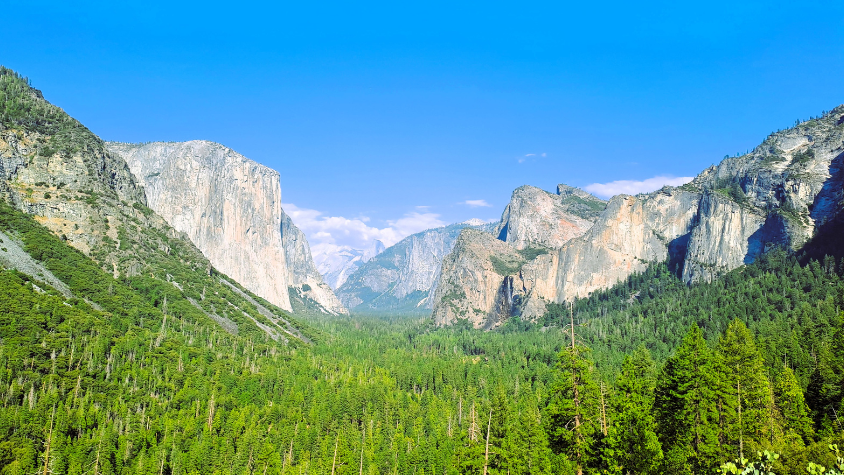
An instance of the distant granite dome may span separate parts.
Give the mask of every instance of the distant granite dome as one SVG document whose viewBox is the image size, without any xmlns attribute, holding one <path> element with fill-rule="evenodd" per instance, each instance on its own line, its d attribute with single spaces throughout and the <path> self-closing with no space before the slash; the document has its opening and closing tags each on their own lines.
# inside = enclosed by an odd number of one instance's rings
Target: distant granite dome
<svg viewBox="0 0 844 475">
<path fill-rule="evenodd" d="M 354 273 L 359 267 L 382 252 L 386 249 L 385 245 L 379 240 L 374 240 L 368 248 L 364 249 L 360 249 L 344 248 L 336 252 L 326 255 L 319 256 L 319 261 L 317 266 L 324 279 L 332 289 L 336 289 L 344 284 L 350 275 Z"/>
<path fill-rule="evenodd" d="M 313 304 L 315 310 L 331 313 L 347 313 L 345 309 L 315 269 L 306 239 L 282 210 L 279 172 L 254 162 L 221 144 L 197 140 L 177 143 L 157 142 L 141 144 L 107 143 L 109 150 L 125 159 L 134 175 L 144 186 L 150 207 L 178 230 L 185 233 L 220 271 L 230 276 L 251 291 L 285 310 L 294 310 L 291 295 L 303 305 Z"/>
</svg>

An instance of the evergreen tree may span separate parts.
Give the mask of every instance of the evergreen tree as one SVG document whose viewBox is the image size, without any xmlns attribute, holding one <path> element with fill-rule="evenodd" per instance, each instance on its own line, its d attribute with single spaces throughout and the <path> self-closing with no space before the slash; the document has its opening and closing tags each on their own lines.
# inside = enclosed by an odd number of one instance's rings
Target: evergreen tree
<svg viewBox="0 0 844 475">
<path fill-rule="evenodd" d="M 626 358 L 616 384 L 616 391 L 611 403 L 613 416 L 609 429 L 604 456 L 610 472 L 617 473 L 646 474 L 655 472 L 661 463 L 663 457 L 661 444 L 656 433 L 657 428 L 653 413 L 654 394 L 656 367 L 648 350 L 641 346 L 630 356 Z"/>
<path fill-rule="evenodd" d="M 663 470 L 668 473 L 703 473 L 715 466 L 719 458 L 718 417 L 714 388 L 716 384 L 714 358 L 699 326 L 693 325 L 674 355 L 665 364 L 656 387 L 654 405 L 660 440 L 664 453 Z"/>
<path fill-rule="evenodd" d="M 554 453 L 562 454 L 574 464 L 576 474 L 581 475 L 589 462 L 589 457 L 595 437 L 599 433 L 600 415 L 599 407 L 600 393 L 593 376 L 593 366 L 588 357 L 588 349 L 577 344 L 573 319 L 570 313 L 571 322 L 570 345 L 560 352 L 556 368 L 556 378 L 550 389 L 549 402 L 546 408 L 550 447 Z"/>
<path fill-rule="evenodd" d="M 800 387 L 792 369 L 787 366 L 777 372 L 774 388 L 775 401 L 782 415 L 782 423 L 784 431 L 785 441 L 788 445 L 795 445 L 802 446 L 811 442 L 814 437 L 814 431 L 809 409 L 806 404 L 803 392 Z"/>
<path fill-rule="evenodd" d="M 761 447 L 770 448 L 779 429 L 771 409 L 774 403 L 765 365 L 753 336 L 741 320 L 733 320 L 718 343 L 717 361 L 719 373 L 719 411 L 721 415 L 721 434 L 722 450 L 727 457 L 743 459 L 745 455 L 754 453 Z"/>
</svg>

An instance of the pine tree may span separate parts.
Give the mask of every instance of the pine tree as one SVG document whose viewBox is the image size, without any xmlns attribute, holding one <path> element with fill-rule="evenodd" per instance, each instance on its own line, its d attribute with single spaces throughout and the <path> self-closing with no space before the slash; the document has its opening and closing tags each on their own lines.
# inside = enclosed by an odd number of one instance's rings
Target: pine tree
<svg viewBox="0 0 844 475">
<path fill-rule="evenodd" d="M 802 446 L 812 441 L 814 434 L 810 413 L 805 401 L 804 395 L 792 370 L 788 367 L 785 367 L 777 373 L 774 388 L 775 401 L 782 415 L 782 420 L 785 436 L 785 442 L 789 445 L 795 445 Z"/>
<path fill-rule="evenodd" d="M 697 325 L 693 325 L 674 355 L 667 361 L 655 390 L 655 412 L 664 454 L 663 471 L 670 473 L 702 473 L 715 466 L 718 459 L 718 414 L 716 408 L 716 399 L 713 388 L 716 382 L 712 353 L 703 337 L 703 333 Z"/>
<path fill-rule="evenodd" d="M 741 320 L 734 320 L 719 341 L 717 355 L 717 362 L 719 374 L 719 397 L 724 409 L 721 428 L 723 449 L 728 458 L 744 459 L 745 455 L 754 453 L 761 448 L 771 448 L 774 439 L 779 430 L 771 410 L 774 404 L 770 385 L 762 356 L 757 347 L 753 336 Z"/>
<path fill-rule="evenodd" d="M 647 349 L 640 347 L 634 354 L 626 358 L 616 384 L 616 391 L 611 405 L 614 416 L 610 425 L 603 456 L 609 464 L 609 471 L 613 473 L 628 473 L 641 474 L 654 473 L 661 463 L 663 456 L 661 444 L 656 434 L 657 428 L 653 413 L 654 392 L 656 367 Z"/>
<path fill-rule="evenodd" d="M 588 357 L 588 349 L 577 344 L 573 317 L 570 312 L 571 325 L 570 344 L 559 353 L 556 369 L 556 379 L 550 388 L 549 401 L 547 408 L 549 441 L 553 453 L 563 454 L 574 463 L 577 475 L 581 475 L 589 462 L 589 455 L 594 438 L 598 432 L 599 412 L 599 391 L 594 381 L 592 364 Z"/>
</svg>

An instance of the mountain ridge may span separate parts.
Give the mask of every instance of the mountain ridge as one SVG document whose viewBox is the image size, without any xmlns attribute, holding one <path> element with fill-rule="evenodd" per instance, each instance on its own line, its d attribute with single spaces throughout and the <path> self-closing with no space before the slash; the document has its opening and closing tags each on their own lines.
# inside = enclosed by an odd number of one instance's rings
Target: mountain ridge
<svg viewBox="0 0 844 475">
<path fill-rule="evenodd" d="M 635 272 L 641 272 L 652 262 L 669 261 L 687 284 L 702 280 L 709 281 L 737 267 L 751 262 L 770 249 L 782 247 L 795 252 L 812 236 L 818 226 L 839 216 L 844 200 L 844 106 L 838 106 L 824 115 L 772 134 L 751 152 L 738 157 L 730 157 L 703 171 L 690 183 L 635 196 L 621 195 L 612 197 L 590 227 L 580 235 L 571 237 L 556 248 L 549 237 L 566 229 L 544 215 L 534 223 L 527 212 L 524 228 L 531 231 L 516 235 L 502 221 L 498 238 L 517 249 L 551 244 L 552 250 L 524 263 L 527 273 L 520 266 L 496 282 L 488 282 L 480 289 L 484 296 L 453 298 L 478 291 L 479 277 L 467 280 L 467 273 L 485 272 L 487 264 L 481 261 L 492 259 L 498 251 L 482 252 L 472 251 L 473 258 L 453 256 L 446 260 L 452 264 L 447 273 L 444 265 L 432 319 L 439 324 L 448 324 L 460 319 L 468 319 L 477 327 L 494 327 L 515 314 L 533 320 L 544 312 L 543 303 L 563 302 L 586 297 L 593 291 L 607 288 Z M 543 236 L 534 232 L 538 225 L 550 233 Z M 514 197 L 530 188 L 521 187 L 514 192 Z M 536 193 L 540 199 L 550 199 L 546 193 Z M 471 249 L 467 244 L 454 249 Z M 504 307 L 493 302 L 507 301 Z M 513 206 L 507 205 L 505 216 Z"/>
</svg>

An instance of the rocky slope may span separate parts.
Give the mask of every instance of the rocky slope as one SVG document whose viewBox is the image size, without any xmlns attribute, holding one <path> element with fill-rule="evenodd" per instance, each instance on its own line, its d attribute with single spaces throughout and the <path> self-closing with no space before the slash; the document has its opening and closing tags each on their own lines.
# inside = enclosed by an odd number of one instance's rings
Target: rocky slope
<svg viewBox="0 0 844 475">
<path fill-rule="evenodd" d="M 31 88 L 25 79 L 5 68 L 0 67 L 0 166 L 0 194 L 2 198 L 4 254 L 0 266 L 14 268 L 54 287 L 67 298 L 72 287 L 77 297 L 90 301 L 93 308 L 110 307 L 118 285 L 127 288 L 120 295 L 140 299 L 137 308 L 152 304 L 162 313 L 192 324 L 219 325 L 227 332 L 281 340 L 300 339 L 298 331 L 280 308 L 267 304 L 263 306 L 274 318 L 263 317 L 245 298 L 228 288 L 236 285 L 220 274 L 190 240 L 148 207 L 144 189 L 121 157 L 109 151 L 102 140 L 59 108 L 46 101 L 40 91 Z M 90 262 L 114 277 L 109 283 L 91 281 Z M 51 233 L 64 243 L 57 245 L 46 238 Z M 140 313 L 137 323 L 143 325 L 144 314 Z M 57 283 L 57 268 L 64 277 Z"/>
<path fill-rule="evenodd" d="M 604 208 L 605 202 L 582 190 L 561 184 L 555 194 L 530 186 L 523 186 L 514 191 L 510 200 L 495 231 L 495 236 L 518 249 L 534 246 L 550 248 L 558 248 L 573 238 L 581 235 L 591 227 L 592 223 Z"/>
<path fill-rule="evenodd" d="M 380 312 L 384 311 L 423 312 L 432 308 L 434 294 L 439 278 L 442 260 L 452 249 L 461 230 L 468 228 L 489 234 L 493 229 L 491 225 L 476 220 L 423 231 L 407 237 L 359 266 L 337 290 L 337 295 L 349 309 L 359 312 Z"/>
<path fill-rule="evenodd" d="M 594 290 L 608 287 L 657 261 L 667 261 L 687 283 L 712 279 L 727 271 L 752 261 L 765 251 L 779 245 L 797 251 L 819 227 L 839 216 L 844 204 L 844 106 L 840 106 L 822 117 L 801 123 L 793 128 L 772 134 L 749 154 L 727 159 L 703 172 L 689 184 L 634 197 L 622 195 L 613 197 L 589 229 L 545 254 L 525 257 L 525 263 L 504 270 L 505 275 L 484 285 L 485 298 L 468 298 L 468 285 L 476 285 L 480 280 L 466 277 L 487 265 L 484 261 L 511 255 L 481 237 L 467 233 L 461 240 L 477 240 L 472 246 L 488 247 L 491 252 L 472 251 L 469 256 L 450 256 L 446 260 L 434 309 L 434 319 L 440 324 L 447 324 L 458 318 L 467 318 L 477 327 L 490 327 L 517 313 L 529 319 L 540 314 L 543 300 L 560 302 L 587 295 Z M 535 243 L 553 247 L 566 237 L 570 223 L 553 220 L 553 213 L 520 212 L 519 188 L 501 220 L 499 238 L 515 249 L 528 249 Z M 467 243 L 455 247 L 455 252 L 472 247 Z M 510 308 L 502 308 L 498 301 L 513 302 Z M 515 225 L 507 221 L 517 217 L 522 221 Z M 502 300 L 500 294 L 513 294 Z"/>
<path fill-rule="evenodd" d="M 108 150 L 125 160 L 135 177 L 144 185 L 149 206 L 175 228 L 188 236 L 216 267 L 256 294 L 286 310 L 293 310 L 291 294 L 303 304 L 314 302 L 316 309 L 340 314 L 346 311 L 315 270 L 306 239 L 281 209 L 281 192 L 278 172 L 261 165 L 222 145 L 206 141 L 191 141 L 178 143 L 159 142 L 140 144 L 107 143 Z"/>
</svg>

